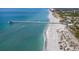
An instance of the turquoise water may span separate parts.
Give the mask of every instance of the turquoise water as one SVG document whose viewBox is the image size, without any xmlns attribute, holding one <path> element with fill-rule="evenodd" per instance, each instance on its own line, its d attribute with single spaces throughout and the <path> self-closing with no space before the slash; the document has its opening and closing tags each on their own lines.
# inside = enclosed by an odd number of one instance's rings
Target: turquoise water
<svg viewBox="0 0 79 59">
<path fill-rule="evenodd" d="M 48 9 L 44 8 L 0 8 L 0 50 L 3 51 L 39 51 L 43 50 L 44 39 L 43 36 L 43 32 L 46 25 L 47 24 L 36 24 L 26 23 L 22 23 L 8 24 L 7 22 L 10 20 L 26 21 L 29 20 L 36 21 L 40 20 L 38 21 L 48 21 Z"/>
</svg>

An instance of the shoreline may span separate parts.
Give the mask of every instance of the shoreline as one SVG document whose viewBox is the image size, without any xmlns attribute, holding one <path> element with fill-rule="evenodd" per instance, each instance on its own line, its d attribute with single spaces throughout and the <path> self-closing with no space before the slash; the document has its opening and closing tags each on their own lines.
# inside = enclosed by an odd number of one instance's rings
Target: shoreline
<svg viewBox="0 0 79 59">
<path fill-rule="evenodd" d="M 50 37 L 51 35 L 49 30 L 51 30 L 52 27 L 51 27 L 51 24 L 46 24 L 46 27 L 44 28 L 43 37 L 44 37 L 44 47 L 43 48 L 44 51 L 50 51 L 50 48 L 52 48 L 49 44 L 51 44 L 51 42 L 53 43 L 52 40 L 49 39 L 53 39 Z M 52 19 L 51 19 L 51 17 L 49 17 L 52 12 L 53 12 L 48 9 L 48 22 L 51 22 Z M 51 41 L 50 43 L 47 42 Z M 52 15 L 53 16 L 53 15 Z M 53 31 L 52 31 L 53 32 Z M 50 34 L 50 35 L 49 34 Z M 49 38 L 48 37 L 49 37 Z M 49 47 L 50 47 L 50 48 Z"/>
<path fill-rule="evenodd" d="M 49 24 L 46 24 L 43 32 L 44 43 L 43 48 L 44 51 L 47 51 L 47 37 L 46 33 L 49 26 Z"/>
<path fill-rule="evenodd" d="M 47 37 L 47 33 L 49 26 L 49 24 L 46 24 L 46 25 L 43 32 L 44 42 L 43 52 L 44 51 L 48 51 L 47 49 L 47 45 L 48 41 L 47 43 L 48 38 Z M 49 9 L 48 8 L 48 18 L 49 17 L 49 13 Z M 50 22 L 49 18 L 47 19 L 49 23 Z"/>
<path fill-rule="evenodd" d="M 47 24 L 47 26 L 45 30 L 44 37 L 44 41 L 45 39 L 44 43 L 45 47 L 44 45 L 45 49 L 43 50 L 52 51 L 61 51 L 59 48 L 59 44 L 58 43 L 60 39 L 59 38 L 61 37 L 58 36 L 57 29 L 61 28 L 63 26 L 61 24 Z M 48 14 L 49 12 L 48 17 L 48 21 L 51 22 L 57 22 L 58 23 L 60 21 L 58 19 L 53 16 L 53 12 L 48 9 Z"/>
<path fill-rule="evenodd" d="M 43 50 L 46 51 L 47 51 L 47 38 L 46 34 L 48 27 L 48 23 L 44 29 L 43 35 L 44 41 Z"/>
</svg>

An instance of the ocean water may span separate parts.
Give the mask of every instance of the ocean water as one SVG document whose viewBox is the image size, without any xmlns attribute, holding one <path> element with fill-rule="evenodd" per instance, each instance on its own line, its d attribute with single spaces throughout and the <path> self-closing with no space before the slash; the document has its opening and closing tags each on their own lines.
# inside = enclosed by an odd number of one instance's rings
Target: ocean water
<svg viewBox="0 0 79 59">
<path fill-rule="evenodd" d="M 30 20 L 35 21 L 42 21 L 40 22 L 44 21 L 48 21 L 48 9 L 44 8 L 0 8 L 0 51 L 42 51 L 44 46 L 44 41 L 43 32 L 46 26 L 46 24 L 38 24 L 24 23 L 20 23 L 8 24 L 8 21 L 13 20 L 21 21 L 25 21 L 29 20 L 32 21 Z"/>
</svg>

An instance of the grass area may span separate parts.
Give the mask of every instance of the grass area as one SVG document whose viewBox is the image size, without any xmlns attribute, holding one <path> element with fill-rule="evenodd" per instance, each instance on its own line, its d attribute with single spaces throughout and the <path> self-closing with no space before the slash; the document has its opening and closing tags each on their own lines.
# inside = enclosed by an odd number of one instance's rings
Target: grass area
<svg viewBox="0 0 79 59">
<path fill-rule="evenodd" d="M 73 31 L 71 31 L 75 36 L 75 37 L 79 39 L 79 30 L 75 29 L 75 27 L 68 27 Z"/>
<path fill-rule="evenodd" d="M 59 17 L 68 16 L 78 17 L 79 15 L 79 13 L 74 13 L 68 12 L 62 13 L 64 12 L 59 12 L 57 13 L 61 16 Z"/>
<path fill-rule="evenodd" d="M 75 37 L 79 39 L 79 31 L 78 31 L 76 32 L 75 33 Z"/>
<path fill-rule="evenodd" d="M 60 12 L 58 12 L 59 16 L 63 18 L 64 14 Z"/>
<path fill-rule="evenodd" d="M 68 17 L 69 16 L 78 17 L 79 15 L 79 13 L 69 13 Z"/>
</svg>

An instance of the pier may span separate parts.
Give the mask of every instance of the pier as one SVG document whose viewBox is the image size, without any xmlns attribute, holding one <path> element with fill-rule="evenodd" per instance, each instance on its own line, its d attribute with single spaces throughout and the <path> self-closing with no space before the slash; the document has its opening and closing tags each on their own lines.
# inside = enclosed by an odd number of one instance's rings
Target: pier
<svg viewBox="0 0 79 59">
<path fill-rule="evenodd" d="M 41 24 L 62 24 L 60 23 L 51 22 L 39 21 L 16 21 L 12 20 L 7 22 L 10 24 L 17 23 L 30 23 Z"/>
</svg>

